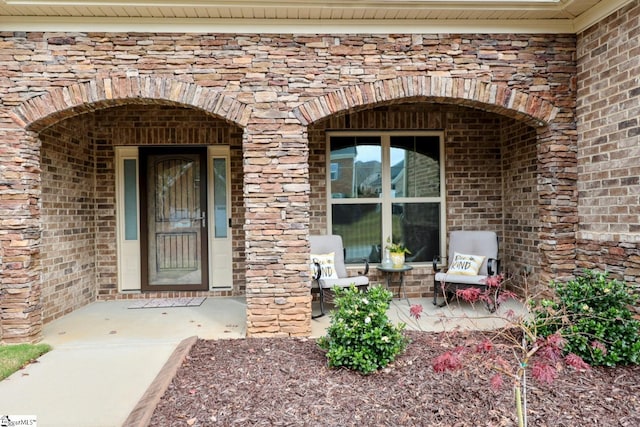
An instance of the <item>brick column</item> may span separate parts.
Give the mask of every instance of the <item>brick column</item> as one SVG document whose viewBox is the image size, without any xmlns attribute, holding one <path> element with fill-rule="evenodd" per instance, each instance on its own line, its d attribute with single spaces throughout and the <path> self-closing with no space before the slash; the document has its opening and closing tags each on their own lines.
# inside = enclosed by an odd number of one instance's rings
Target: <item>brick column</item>
<svg viewBox="0 0 640 427">
<path fill-rule="evenodd" d="M 244 173 L 244 192 L 246 215 L 245 229 L 246 243 L 246 266 L 247 336 L 308 336 L 311 332 L 311 305 L 310 282 L 308 275 L 309 191 L 308 148 L 306 128 L 297 123 L 287 123 L 286 114 L 272 111 L 258 112 L 246 129 L 243 139 Z"/>
<path fill-rule="evenodd" d="M 5 343 L 36 342 L 41 339 L 42 325 L 42 306 L 40 302 L 40 280 L 39 245 L 41 232 L 39 207 L 40 185 L 40 160 L 39 143 L 34 133 L 17 130 L 0 130 L 0 138 L 2 145 L 0 152 L 0 226 L 1 281 L 0 302 L 1 341 Z"/>
<path fill-rule="evenodd" d="M 567 113 L 567 121 L 562 123 L 562 115 L 559 116 L 560 121 L 538 131 L 538 187 L 539 201 L 541 270 L 540 283 L 543 287 L 549 284 L 551 280 L 563 281 L 572 278 L 576 267 L 576 243 L 578 223 L 577 158 L 577 139 L 573 115 Z"/>
</svg>

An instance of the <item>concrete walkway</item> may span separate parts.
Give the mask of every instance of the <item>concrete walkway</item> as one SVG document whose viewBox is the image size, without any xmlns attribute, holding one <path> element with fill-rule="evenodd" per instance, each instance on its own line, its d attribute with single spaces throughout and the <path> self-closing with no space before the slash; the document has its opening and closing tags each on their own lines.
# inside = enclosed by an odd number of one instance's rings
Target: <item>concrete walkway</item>
<svg viewBox="0 0 640 427">
<path fill-rule="evenodd" d="M 240 338 L 245 336 L 246 314 L 244 299 L 226 298 L 207 298 L 200 307 L 128 309 L 134 301 L 113 301 L 92 303 L 45 326 L 43 341 L 53 346 L 53 350 L 25 369 L 0 382 L 0 415 L 36 415 L 40 427 L 105 427 L 121 426 L 180 342 L 188 337 L 196 335 L 203 338 Z"/>
<path fill-rule="evenodd" d="M 243 338 L 246 332 L 246 307 L 243 298 L 207 298 L 200 307 L 129 309 L 133 301 L 95 302 L 45 326 L 42 341 L 51 345 L 54 349 L 23 370 L 0 382 L 0 415 L 36 415 L 39 427 L 109 427 L 122 426 L 159 373 L 167 370 L 166 363 L 183 340 L 195 336 L 206 339 Z M 482 308 L 456 304 L 441 309 L 433 307 L 429 299 L 393 300 L 389 315 L 392 321 L 407 323 L 409 329 L 441 331 L 458 327 L 478 329 L 496 328 L 501 321 Z M 330 320 L 328 315 L 312 321 L 312 337 L 323 336 Z M 422 303 L 424 310 L 421 320 L 417 322 L 408 316 L 410 304 Z M 500 312 L 505 313 L 508 309 L 523 310 L 516 303 L 502 305 Z"/>
</svg>

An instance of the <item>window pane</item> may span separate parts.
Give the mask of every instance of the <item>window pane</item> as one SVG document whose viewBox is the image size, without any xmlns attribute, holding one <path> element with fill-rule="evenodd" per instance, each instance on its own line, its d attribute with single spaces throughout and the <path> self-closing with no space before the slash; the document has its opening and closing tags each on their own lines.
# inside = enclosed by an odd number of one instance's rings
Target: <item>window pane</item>
<svg viewBox="0 0 640 427">
<path fill-rule="evenodd" d="M 332 137 L 330 161 L 331 173 L 331 190 L 332 198 L 356 198 L 379 197 L 381 190 L 381 168 L 382 154 L 380 138 L 367 136 L 361 137 L 352 136 L 348 137 Z"/>
<path fill-rule="evenodd" d="M 392 206 L 393 242 L 403 242 L 412 253 L 406 256 L 408 261 L 413 262 L 428 262 L 433 260 L 434 256 L 439 255 L 440 248 L 439 217 L 440 207 L 439 203 L 394 203 Z"/>
<path fill-rule="evenodd" d="M 214 210 L 215 238 L 226 238 L 227 236 L 228 223 L 227 218 L 227 188 L 226 165 L 226 159 L 222 158 L 214 158 L 213 163 L 214 189 Z"/>
<path fill-rule="evenodd" d="M 391 141 L 391 197 L 440 197 L 440 191 L 439 137 L 435 136 L 392 136 Z"/>
<path fill-rule="evenodd" d="M 360 264 L 365 257 L 371 262 L 381 262 L 380 245 L 382 240 L 381 235 L 381 204 L 338 204 L 332 206 L 332 216 L 333 220 L 332 229 L 333 233 L 342 236 L 344 246 L 346 250 L 345 262 L 348 264 Z"/>
<path fill-rule="evenodd" d="M 137 160 L 133 159 L 124 159 L 124 200 L 125 232 L 125 240 L 137 240 L 137 232 L 138 228 L 137 219 L 137 208 L 138 204 L 137 197 Z"/>
</svg>

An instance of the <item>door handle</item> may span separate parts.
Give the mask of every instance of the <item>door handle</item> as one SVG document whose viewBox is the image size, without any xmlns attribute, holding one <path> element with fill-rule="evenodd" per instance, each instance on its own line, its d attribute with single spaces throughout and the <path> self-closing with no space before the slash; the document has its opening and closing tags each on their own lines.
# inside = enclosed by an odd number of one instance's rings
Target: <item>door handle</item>
<svg viewBox="0 0 640 427">
<path fill-rule="evenodd" d="M 203 212 L 201 216 L 200 217 L 192 218 L 193 221 L 197 221 L 200 220 L 201 222 L 201 227 L 206 227 L 206 212 Z"/>
</svg>

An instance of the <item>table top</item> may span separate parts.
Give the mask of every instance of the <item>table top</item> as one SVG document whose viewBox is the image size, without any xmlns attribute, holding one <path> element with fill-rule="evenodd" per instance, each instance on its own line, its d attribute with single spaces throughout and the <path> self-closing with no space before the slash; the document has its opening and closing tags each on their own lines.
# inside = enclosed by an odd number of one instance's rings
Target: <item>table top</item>
<svg viewBox="0 0 640 427">
<path fill-rule="evenodd" d="M 379 265 L 375 267 L 380 271 L 392 273 L 393 272 L 405 272 L 413 269 L 412 265 L 404 264 L 403 266 L 399 268 L 395 268 L 391 266 L 387 266 Z"/>
</svg>

